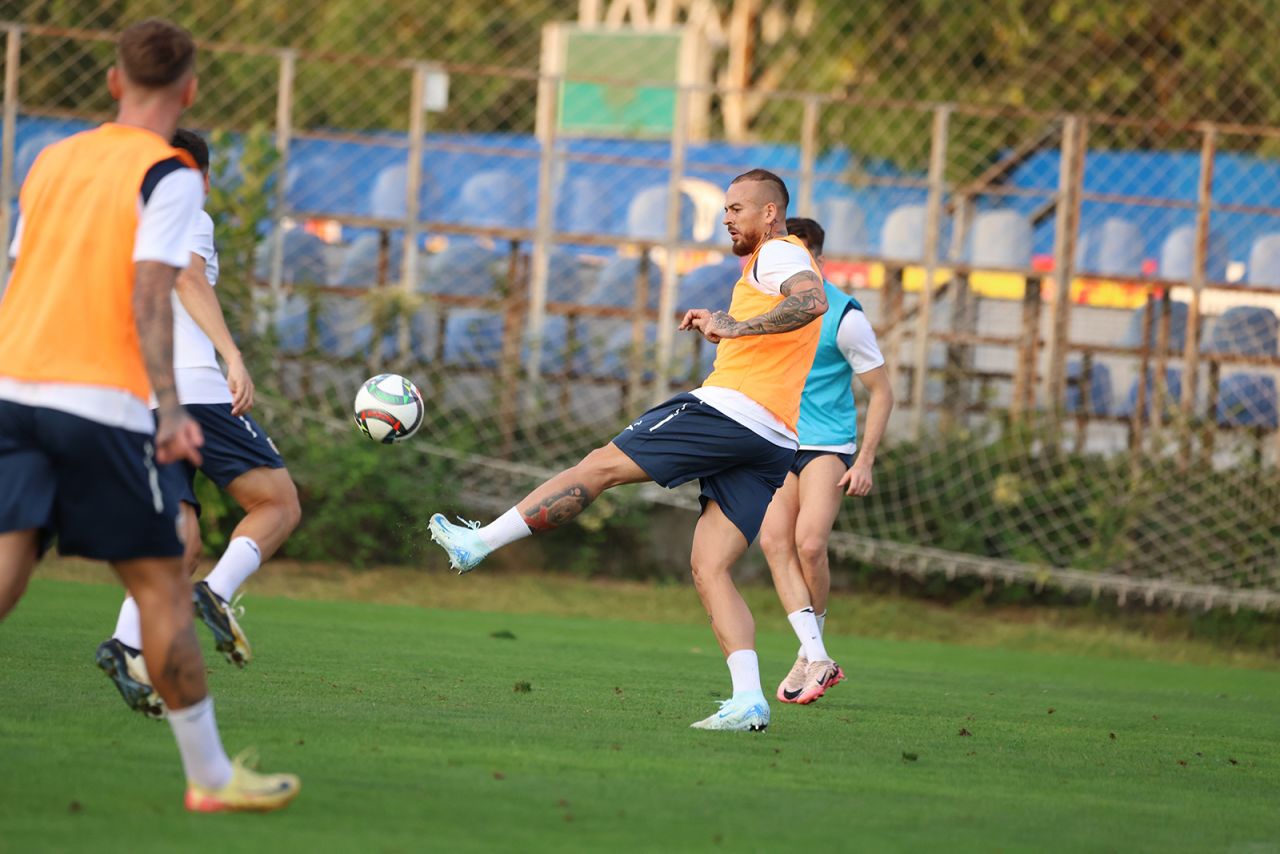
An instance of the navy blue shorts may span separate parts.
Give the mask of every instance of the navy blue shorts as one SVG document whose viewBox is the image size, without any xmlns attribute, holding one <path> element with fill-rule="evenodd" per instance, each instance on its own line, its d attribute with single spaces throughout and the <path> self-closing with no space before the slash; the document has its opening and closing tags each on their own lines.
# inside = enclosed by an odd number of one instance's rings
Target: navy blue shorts
<svg viewBox="0 0 1280 854">
<path fill-rule="evenodd" d="M 250 415 L 233 416 L 231 403 L 218 404 L 191 404 L 184 407 L 203 430 L 202 463 L 198 469 L 220 488 L 224 488 L 242 474 L 256 468 L 284 469 L 285 463 L 269 436 Z M 201 509 L 194 492 L 194 479 L 197 468 L 185 460 L 162 468 L 162 477 L 179 495 L 180 500 L 193 506 L 198 515 Z"/>
<path fill-rule="evenodd" d="M 696 478 L 700 480 L 702 506 L 714 500 L 750 543 L 755 539 L 775 491 L 783 484 L 796 451 L 770 442 L 687 392 L 647 411 L 614 439 L 613 443 L 644 470 L 653 481 L 664 487 L 675 487 Z"/>
<path fill-rule="evenodd" d="M 159 473 L 154 461 L 153 436 L 107 426 L 63 412 L 0 400 L 0 532 L 37 529 L 41 555 L 57 537 L 60 554 L 110 561 L 181 556 L 183 549 L 178 530 L 178 497 Z"/>
<path fill-rule="evenodd" d="M 789 470 L 798 476 L 807 465 L 820 457 L 828 455 L 834 456 L 840 459 L 846 469 L 852 466 L 853 458 L 851 454 L 830 451 L 808 450 L 798 450 Z"/>
</svg>

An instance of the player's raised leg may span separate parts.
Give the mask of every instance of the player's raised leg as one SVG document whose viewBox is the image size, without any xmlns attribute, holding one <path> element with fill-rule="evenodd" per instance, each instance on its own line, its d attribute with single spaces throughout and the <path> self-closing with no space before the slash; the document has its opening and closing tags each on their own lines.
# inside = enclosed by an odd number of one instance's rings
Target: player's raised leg
<svg viewBox="0 0 1280 854">
<path fill-rule="evenodd" d="M 694 584 L 710 620 L 731 675 L 733 694 L 715 714 L 691 725 L 698 729 L 763 731 L 769 724 L 769 708 L 762 691 L 755 642 L 754 619 L 731 578 L 731 567 L 746 550 L 748 543 L 742 532 L 725 514 L 716 501 L 708 501 L 695 530 L 691 561 Z"/>
<path fill-rule="evenodd" d="M 642 468 L 615 445 L 611 443 L 592 451 L 577 464 L 549 479 L 492 523 L 481 527 L 476 523 L 452 524 L 439 512 L 431 517 L 429 527 L 432 539 L 443 547 L 450 557 L 451 566 L 461 574 L 471 570 L 493 551 L 536 532 L 550 530 L 567 523 L 582 513 L 601 492 L 619 485 L 646 481 L 651 478 Z"/>
</svg>

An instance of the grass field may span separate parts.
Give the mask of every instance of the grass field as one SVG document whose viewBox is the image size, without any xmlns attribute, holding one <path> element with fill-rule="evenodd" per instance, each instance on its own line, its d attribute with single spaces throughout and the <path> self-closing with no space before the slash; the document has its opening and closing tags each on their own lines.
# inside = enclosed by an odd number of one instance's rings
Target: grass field
<svg viewBox="0 0 1280 854">
<path fill-rule="evenodd" d="M 842 635 L 828 640 L 852 678 L 813 707 L 775 706 L 767 735 L 699 733 L 686 725 L 711 712 L 729 681 L 708 627 L 683 603 L 663 623 L 662 602 L 694 599 L 689 588 L 600 588 L 580 582 L 549 582 L 572 613 L 527 613 L 456 610 L 365 602 L 285 599 L 256 588 L 245 622 L 259 658 L 243 673 L 210 658 L 211 683 L 228 749 L 257 746 L 267 770 L 293 770 L 303 777 L 303 793 L 287 812 L 264 816 L 189 816 L 181 810 L 182 777 L 168 727 L 128 713 L 92 661 L 92 651 L 112 625 L 119 591 L 110 585 L 38 578 L 13 616 L 0 627 L 0 851 L 171 851 L 667 850 L 1280 851 L 1280 676 L 1274 670 L 1152 661 L 1154 650 L 1078 638 L 1088 656 L 1043 651 L 1050 641 L 1073 636 L 1027 628 L 1028 650 L 1008 641 L 980 646 Z M 774 685 L 792 661 L 795 640 L 771 617 L 759 637 L 765 680 Z M 462 590 L 471 579 L 418 575 L 418 584 Z M 614 612 L 639 619 L 602 619 L 582 614 Z"/>
</svg>

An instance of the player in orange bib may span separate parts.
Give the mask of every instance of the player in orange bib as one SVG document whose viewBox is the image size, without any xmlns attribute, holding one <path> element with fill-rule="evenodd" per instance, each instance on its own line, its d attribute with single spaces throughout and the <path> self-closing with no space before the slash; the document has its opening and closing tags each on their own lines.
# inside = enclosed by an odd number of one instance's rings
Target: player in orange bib
<svg viewBox="0 0 1280 854">
<path fill-rule="evenodd" d="M 262 775 L 227 757 L 220 739 L 193 624 L 192 586 L 182 567 L 177 498 L 160 477 L 156 465 L 182 459 L 200 462 L 201 430 L 180 405 L 175 392 L 171 295 L 177 273 L 188 262 L 187 241 L 203 199 L 202 181 L 190 156 L 168 144 L 182 113 L 196 98 L 195 45 L 186 30 L 153 18 L 123 31 L 106 82 L 119 104 L 118 119 L 45 148 L 33 165 L 20 193 L 20 217 L 11 252 L 17 260 L 0 308 L 0 619 L 16 605 L 38 560 L 56 536 L 60 553 L 109 561 L 138 605 L 147 666 L 166 705 L 187 778 L 186 807 L 194 811 L 278 809 L 294 798 L 300 785 L 293 775 Z M 147 402 L 153 390 L 159 406 L 154 420 Z"/>
<path fill-rule="evenodd" d="M 691 725 L 703 730 L 763 731 L 771 715 L 761 687 L 752 615 L 734 584 L 729 570 L 757 535 L 774 491 L 782 484 L 795 457 L 801 393 L 814 358 L 827 299 L 817 264 L 799 240 L 786 234 L 785 221 L 789 195 L 780 177 L 758 168 L 735 178 L 727 189 L 724 220 L 736 254 L 747 259 L 727 313 L 697 308 L 686 313 L 679 328 L 698 332 L 718 347 L 714 369 L 701 388 L 678 396 L 646 412 L 611 441 L 539 487 L 489 526 L 453 525 L 440 514 L 431 516 L 430 532 L 460 572 L 469 571 L 495 549 L 536 532 L 558 527 L 577 516 L 603 491 L 622 484 L 651 481 L 670 488 L 698 479 L 703 510 L 695 530 L 691 559 L 694 582 L 726 658 L 734 693 L 715 714 Z"/>
</svg>

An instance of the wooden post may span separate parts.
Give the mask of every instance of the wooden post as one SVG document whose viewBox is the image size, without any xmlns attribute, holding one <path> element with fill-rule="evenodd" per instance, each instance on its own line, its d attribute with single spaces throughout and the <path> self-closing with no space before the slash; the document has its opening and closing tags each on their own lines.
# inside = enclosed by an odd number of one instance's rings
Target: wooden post
<svg viewBox="0 0 1280 854">
<path fill-rule="evenodd" d="M 1165 418 L 1165 411 L 1169 397 L 1167 378 L 1168 355 L 1171 335 L 1171 290 L 1165 287 L 1160 300 L 1161 314 L 1156 333 L 1156 352 L 1155 375 L 1153 379 L 1152 436 L 1157 438 L 1163 430 Z"/>
<path fill-rule="evenodd" d="M 1027 409 L 1034 407 L 1036 374 L 1038 361 L 1041 300 L 1041 280 L 1037 278 L 1027 278 L 1023 301 L 1018 362 L 1015 368 L 1014 382 L 1010 410 L 1010 414 L 1015 421 L 1019 420 Z"/>
<path fill-rule="evenodd" d="M 885 274 L 882 313 L 884 329 L 885 350 L 889 373 L 890 385 L 896 395 L 899 391 L 899 381 L 902 371 L 902 331 L 904 311 L 904 299 L 903 268 L 898 266 L 886 267 Z"/>
<path fill-rule="evenodd" d="M 629 350 L 626 387 L 624 391 L 623 398 L 627 413 L 632 413 L 639 408 L 640 391 L 643 383 L 644 361 L 645 328 L 647 323 L 649 294 L 652 287 L 652 265 L 647 250 L 641 256 L 633 299 L 631 325 L 631 345 Z"/>
<path fill-rule="evenodd" d="M 558 138 L 557 129 L 557 95 L 563 79 L 558 65 L 561 48 L 561 31 L 554 25 L 549 25 L 544 36 L 542 70 L 539 77 L 535 120 L 539 150 L 536 219 L 529 284 L 527 329 L 531 350 L 525 366 L 528 396 L 526 412 L 536 412 L 541 391 L 540 379 L 545 327 L 550 253 L 552 249 L 555 225 L 555 182 Z M 548 72 L 554 67 L 556 74 Z"/>
<path fill-rule="evenodd" d="M 1092 413 L 1093 404 L 1092 395 L 1093 355 L 1089 351 L 1082 355 L 1080 375 L 1078 379 L 1080 394 L 1080 403 L 1076 416 L 1076 432 L 1073 449 L 1074 453 L 1081 454 L 1085 450 L 1087 438 L 1087 426 Z"/>
<path fill-rule="evenodd" d="M 1152 324 L 1155 307 L 1155 300 L 1152 294 L 1148 293 L 1147 300 L 1141 327 L 1140 358 L 1138 383 L 1136 387 L 1135 406 L 1131 416 L 1130 439 L 1130 450 L 1135 466 L 1142 443 L 1143 422 L 1146 416 L 1146 392 L 1150 370 Z"/>
<path fill-rule="evenodd" d="M 686 84 L 677 88 L 668 192 L 667 229 L 658 311 L 654 373 L 653 399 L 655 404 L 670 397 L 670 372 L 676 323 L 674 319 L 679 272 L 678 268 L 679 244 L 683 238 L 681 232 L 683 199 L 681 186 L 684 177 L 688 136 L 689 93 Z M 647 316 L 647 303 L 644 307 Z"/>
<path fill-rule="evenodd" d="M 9 256 L 10 236 L 14 228 L 10 202 L 14 195 L 15 167 L 16 154 L 15 149 L 21 49 L 21 28 L 16 25 L 10 25 L 7 32 L 5 60 L 5 75 L 3 99 L 3 134 L 0 143 L 0 199 L 4 200 L 0 207 L 0 293 L 4 290 L 8 280 L 10 260 Z"/>
<path fill-rule="evenodd" d="M 1197 199 L 1196 235 L 1190 283 L 1191 298 L 1188 311 L 1187 332 L 1184 353 L 1184 374 L 1180 406 L 1182 425 L 1182 433 L 1178 456 L 1179 469 L 1185 471 L 1191 460 L 1192 425 L 1198 383 L 1202 292 L 1206 282 L 1209 244 L 1213 178 L 1215 161 L 1217 128 L 1211 124 L 1204 127 L 1202 140 L 1199 181 Z M 1217 413 L 1211 409 L 1208 415 L 1209 422 L 1213 424 Z"/>
<path fill-rule="evenodd" d="M 273 310 L 277 317 L 281 307 L 284 238 L 282 224 L 288 214 L 286 189 L 292 134 L 292 109 L 297 51 L 287 49 L 279 52 L 279 62 L 275 142 L 279 158 L 277 166 L 276 197 L 270 264 L 270 291 L 273 303 Z"/>
<path fill-rule="evenodd" d="M 503 320 L 502 345 L 499 369 L 498 415 L 501 432 L 501 457 L 508 459 L 513 457 L 519 398 L 517 387 L 520 364 L 520 346 L 523 335 L 524 315 L 526 308 L 525 294 L 527 265 L 521 263 L 518 241 L 512 240 L 510 244 L 509 272 L 507 293 L 503 303 Z"/>
<path fill-rule="evenodd" d="M 922 432 L 926 404 L 929 338 L 934 281 L 939 263 L 939 249 L 950 116 L 953 108 L 949 105 L 941 105 L 935 109 L 932 128 L 930 163 L 928 177 L 929 188 L 925 228 L 925 280 L 921 290 L 914 344 L 914 382 L 912 392 L 913 406 L 911 420 L 911 436 L 918 440 Z"/>
<path fill-rule="evenodd" d="M 801 131 L 801 169 L 796 210 L 800 216 L 813 217 L 815 213 L 813 197 L 816 157 L 818 147 L 819 103 L 815 96 L 810 95 L 804 98 Z"/>
<path fill-rule="evenodd" d="M 1084 159 L 1086 148 L 1086 125 L 1083 119 L 1068 115 L 1063 124 L 1055 218 L 1054 251 L 1054 289 L 1048 346 L 1049 351 L 1044 394 L 1046 404 L 1053 414 L 1052 423 L 1057 424 L 1062 419 L 1065 405 L 1066 375 L 1066 362 L 1070 354 L 1069 325 L 1071 306 L 1070 291 L 1074 273 L 1075 245 L 1079 222 Z M 1085 412 L 1085 419 L 1091 416 L 1092 412 Z"/>
</svg>

